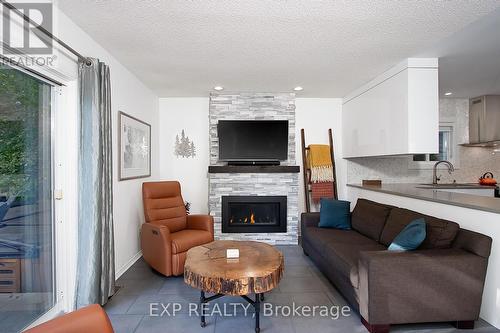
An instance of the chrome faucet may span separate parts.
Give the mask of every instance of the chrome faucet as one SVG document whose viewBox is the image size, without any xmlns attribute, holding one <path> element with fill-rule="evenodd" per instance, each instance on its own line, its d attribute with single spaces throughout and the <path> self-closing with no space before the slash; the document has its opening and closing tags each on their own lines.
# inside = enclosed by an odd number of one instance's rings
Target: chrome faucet
<svg viewBox="0 0 500 333">
<path fill-rule="evenodd" d="M 440 161 L 436 162 L 433 168 L 433 184 L 436 185 L 440 179 L 441 178 L 437 176 L 437 167 L 442 163 L 446 164 L 448 168 L 448 173 L 450 174 L 455 170 L 453 165 L 451 162 L 443 160 L 444 161 Z"/>
</svg>

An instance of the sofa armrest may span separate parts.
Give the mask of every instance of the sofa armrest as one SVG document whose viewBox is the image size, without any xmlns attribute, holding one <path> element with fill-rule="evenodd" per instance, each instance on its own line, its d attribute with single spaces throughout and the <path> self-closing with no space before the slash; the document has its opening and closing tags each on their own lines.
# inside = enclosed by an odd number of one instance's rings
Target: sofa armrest
<svg viewBox="0 0 500 333">
<path fill-rule="evenodd" d="M 63 315 L 30 329 L 26 330 L 25 333 L 66 333 L 89 332 L 112 333 L 114 332 L 109 319 L 107 315 L 100 305 L 93 304 L 70 313 Z"/>
<path fill-rule="evenodd" d="M 143 223 L 141 230 L 141 247 L 143 256 L 146 262 L 156 270 L 168 276 L 170 276 L 172 272 L 172 268 L 171 261 L 172 253 L 171 236 L 169 228 L 165 225 L 158 224 L 152 223 Z"/>
<path fill-rule="evenodd" d="M 187 215 L 187 228 L 189 229 L 202 230 L 209 231 L 212 235 L 213 237 L 214 231 L 214 221 L 212 216 L 210 215 Z"/>
<path fill-rule="evenodd" d="M 387 251 L 361 252 L 359 262 L 359 306 L 362 317 L 370 324 L 377 325 L 407 323 L 478 320 L 487 265 L 487 259 L 459 249 L 428 250 L 401 252 Z"/>
<path fill-rule="evenodd" d="M 302 213 L 301 216 L 301 226 L 302 228 L 307 227 L 317 227 L 319 223 L 320 217 L 320 213 L 318 212 L 313 212 L 311 213 Z"/>
</svg>

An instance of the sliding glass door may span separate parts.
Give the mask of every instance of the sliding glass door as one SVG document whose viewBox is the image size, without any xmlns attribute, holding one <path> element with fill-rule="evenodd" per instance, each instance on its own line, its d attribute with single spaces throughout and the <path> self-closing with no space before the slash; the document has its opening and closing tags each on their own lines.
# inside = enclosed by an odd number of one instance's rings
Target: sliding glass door
<svg viewBox="0 0 500 333">
<path fill-rule="evenodd" d="M 0 332 L 18 332 L 53 307 L 56 299 L 54 271 L 54 234 L 52 186 L 51 108 L 53 104 L 53 86 L 30 75 L 5 65 L 0 65 Z"/>
</svg>

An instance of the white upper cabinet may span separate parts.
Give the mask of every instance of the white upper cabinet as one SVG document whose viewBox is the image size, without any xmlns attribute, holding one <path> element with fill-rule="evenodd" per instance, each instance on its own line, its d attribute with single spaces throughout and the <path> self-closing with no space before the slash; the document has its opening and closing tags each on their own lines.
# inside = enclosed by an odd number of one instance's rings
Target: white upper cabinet
<svg viewBox="0 0 500 333">
<path fill-rule="evenodd" d="M 343 100 L 342 120 L 343 124 L 343 153 L 345 158 L 427 153 L 438 153 L 439 113 L 438 74 L 438 58 L 410 58 L 400 64 L 392 68 L 347 96 Z"/>
</svg>

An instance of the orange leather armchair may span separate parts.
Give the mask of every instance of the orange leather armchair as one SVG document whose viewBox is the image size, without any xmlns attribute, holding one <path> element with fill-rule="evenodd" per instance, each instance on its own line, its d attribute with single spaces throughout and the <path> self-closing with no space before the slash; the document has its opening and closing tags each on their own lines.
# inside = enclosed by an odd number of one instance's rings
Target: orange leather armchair
<svg viewBox="0 0 500 333">
<path fill-rule="evenodd" d="M 94 304 L 61 316 L 25 331 L 25 333 L 114 333 L 114 332 L 109 319 L 105 312 L 100 305 Z"/>
<path fill-rule="evenodd" d="M 142 187 L 143 193 L 144 210 L 146 223 L 141 226 L 141 244 L 143 256 L 146 262 L 156 270 L 166 276 L 177 275 L 182 275 L 187 251 L 193 247 L 214 241 L 213 217 L 209 215 L 187 215 L 179 182 L 175 181 L 164 181 L 160 182 L 145 182 Z"/>
</svg>

